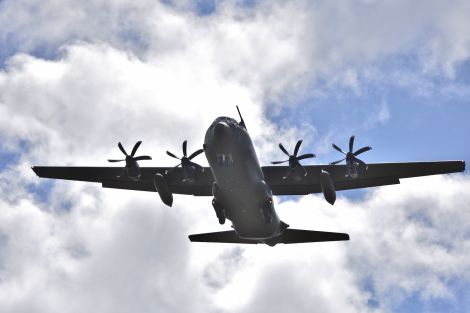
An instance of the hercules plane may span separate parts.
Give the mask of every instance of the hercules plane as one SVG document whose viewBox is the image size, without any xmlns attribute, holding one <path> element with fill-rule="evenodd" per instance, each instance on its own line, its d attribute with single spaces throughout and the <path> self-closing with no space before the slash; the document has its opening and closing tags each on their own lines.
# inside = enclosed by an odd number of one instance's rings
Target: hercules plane
<svg viewBox="0 0 470 313">
<path fill-rule="evenodd" d="M 260 166 L 254 147 L 240 112 L 237 107 L 241 122 L 228 117 L 217 117 L 207 131 L 203 147 L 187 157 L 187 141 L 183 142 L 183 157 L 180 158 L 167 150 L 168 155 L 181 161 L 176 167 L 140 167 L 136 161 L 151 160 L 149 156 L 134 156 L 141 142 L 137 142 L 130 155 L 126 151 L 119 142 L 118 146 L 125 155 L 125 159 L 108 161 L 113 162 L 126 161 L 125 167 L 61 167 L 35 166 L 31 169 L 40 177 L 102 183 L 102 187 L 157 192 L 164 204 L 171 206 L 173 202 L 173 194 L 182 194 L 213 197 L 212 204 L 220 224 L 224 224 L 227 219 L 231 221 L 233 230 L 190 235 L 189 239 L 194 242 L 211 242 L 253 244 L 263 243 L 272 246 L 278 243 L 290 244 L 295 243 L 349 240 L 349 235 L 344 233 L 291 229 L 285 222 L 281 221 L 275 210 L 273 200 L 273 195 L 305 195 L 315 193 L 323 193 L 325 199 L 332 205 L 336 199 L 336 191 L 394 184 L 398 184 L 402 178 L 459 172 L 465 171 L 465 161 L 446 161 L 366 164 L 356 156 L 372 148 L 365 147 L 353 152 L 354 136 L 350 137 L 348 153 L 333 143 L 333 148 L 345 155 L 343 159 L 330 164 L 302 166 L 300 160 L 315 157 L 310 153 L 297 156 L 302 140 L 298 141 L 291 156 L 281 143 L 280 148 L 289 158 L 272 164 L 288 163 L 288 166 Z M 204 152 L 210 167 L 202 167 L 191 160 L 203 152 Z M 346 165 L 336 165 L 345 159 Z"/>
</svg>

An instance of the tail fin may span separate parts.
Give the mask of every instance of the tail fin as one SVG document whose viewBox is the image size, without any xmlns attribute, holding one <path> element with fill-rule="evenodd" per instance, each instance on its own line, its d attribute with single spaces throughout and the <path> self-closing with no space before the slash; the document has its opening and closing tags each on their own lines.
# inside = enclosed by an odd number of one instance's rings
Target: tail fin
<svg viewBox="0 0 470 313">
<path fill-rule="evenodd" d="M 292 229 L 286 229 L 281 236 L 271 238 L 264 240 L 255 240 L 245 239 L 238 237 L 235 231 L 229 231 L 198 234 L 194 234 L 189 236 L 190 241 L 195 242 L 210 242 L 229 243 L 250 244 L 265 243 L 272 246 L 278 243 L 290 244 L 297 243 L 315 242 L 336 241 L 340 241 L 349 240 L 349 235 L 344 233 L 327 232 Z"/>
</svg>

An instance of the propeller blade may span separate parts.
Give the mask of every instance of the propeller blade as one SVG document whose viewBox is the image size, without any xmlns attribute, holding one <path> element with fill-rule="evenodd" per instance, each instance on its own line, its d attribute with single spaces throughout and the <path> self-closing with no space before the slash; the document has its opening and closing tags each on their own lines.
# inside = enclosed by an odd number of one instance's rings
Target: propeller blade
<svg viewBox="0 0 470 313">
<path fill-rule="evenodd" d="M 358 162 L 360 164 L 365 166 L 366 164 L 366 163 L 356 157 L 354 157 L 354 161 Z"/>
<path fill-rule="evenodd" d="M 179 160 L 181 159 L 172 153 L 168 151 L 166 151 L 167 155 L 169 155 L 169 156 L 177 159 Z"/>
<path fill-rule="evenodd" d="M 353 134 L 350 138 L 349 143 L 349 152 L 352 153 L 353 149 L 354 140 L 355 136 Z"/>
<path fill-rule="evenodd" d="M 122 152 L 124 154 L 127 156 L 129 155 L 127 153 L 120 142 L 118 142 L 118 146 L 119 148 Z"/>
<path fill-rule="evenodd" d="M 145 156 L 145 155 L 143 156 L 139 156 L 134 158 L 135 161 L 146 160 L 151 160 L 153 159 L 149 156 Z"/>
<path fill-rule="evenodd" d="M 118 162 L 125 161 L 125 159 L 116 160 L 114 159 L 108 159 L 108 162 Z"/>
<path fill-rule="evenodd" d="M 196 151 L 191 154 L 188 158 L 190 160 L 197 156 L 203 152 L 205 151 L 202 149 L 200 149 Z"/>
<path fill-rule="evenodd" d="M 284 163 L 289 161 L 290 160 L 287 160 L 283 161 L 274 161 L 270 163 L 272 164 L 279 164 Z"/>
<path fill-rule="evenodd" d="M 335 165 L 345 160 L 347 158 L 343 158 L 343 159 L 333 162 L 330 163 L 330 165 Z"/>
<path fill-rule="evenodd" d="M 281 142 L 279 145 L 279 147 L 287 156 L 291 156 L 290 155 L 287 151 L 282 144 Z"/>
<path fill-rule="evenodd" d="M 365 146 L 367 147 L 364 147 L 360 149 L 353 153 L 354 156 L 356 156 L 367 151 L 371 150 L 372 148 L 369 146 Z"/>
<path fill-rule="evenodd" d="M 138 141 L 134 146 L 131 153 L 131 156 L 134 156 L 137 150 L 142 142 L 143 141 Z"/>
<path fill-rule="evenodd" d="M 335 149 L 341 153 L 344 154 L 346 154 L 343 150 L 333 143 L 332 145 L 334 149 Z"/>
<path fill-rule="evenodd" d="M 307 153 L 309 154 L 305 154 L 297 157 L 296 158 L 298 161 L 301 160 L 309 158 L 313 158 L 317 156 L 316 155 L 311 153 Z"/>
<path fill-rule="evenodd" d="M 183 154 L 186 158 L 187 154 L 187 141 L 186 139 L 183 143 L 182 147 L 183 151 Z"/>
<path fill-rule="evenodd" d="M 304 140 L 299 140 L 296 144 L 294 151 L 294 156 L 297 156 L 297 154 L 301 145 L 303 141 Z"/>
</svg>

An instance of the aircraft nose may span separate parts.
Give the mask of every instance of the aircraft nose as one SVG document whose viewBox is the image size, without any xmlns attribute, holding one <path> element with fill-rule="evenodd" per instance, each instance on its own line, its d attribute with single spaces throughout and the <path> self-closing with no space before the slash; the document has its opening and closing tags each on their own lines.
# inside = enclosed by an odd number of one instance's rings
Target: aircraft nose
<svg viewBox="0 0 470 313">
<path fill-rule="evenodd" d="M 228 132 L 229 127 L 227 123 L 225 122 L 218 122 L 218 123 L 214 125 L 214 137 L 219 138 L 225 137 L 225 136 Z"/>
</svg>

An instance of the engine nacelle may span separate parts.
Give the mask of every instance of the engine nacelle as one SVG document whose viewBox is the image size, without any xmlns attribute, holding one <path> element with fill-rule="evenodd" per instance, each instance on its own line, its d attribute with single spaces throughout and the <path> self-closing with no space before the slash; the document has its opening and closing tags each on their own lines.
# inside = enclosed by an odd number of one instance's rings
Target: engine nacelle
<svg viewBox="0 0 470 313">
<path fill-rule="evenodd" d="M 158 173 L 154 175 L 154 186 L 160 197 L 163 203 L 171 207 L 173 202 L 173 197 L 172 193 L 169 188 L 165 178 L 162 174 Z"/>
<path fill-rule="evenodd" d="M 130 167 L 127 167 L 124 169 L 125 173 L 129 179 L 135 181 L 139 181 L 141 176 L 141 173 L 140 168 L 136 162 L 134 161 L 135 163 L 136 164 Z"/>
<path fill-rule="evenodd" d="M 334 188 L 333 182 L 329 173 L 325 171 L 322 170 L 320 174 L 320 182 L 323 194 L 326 201 L 332 205 L 335 203 L 336 197 L 336 192 Z"/>
</svg>

